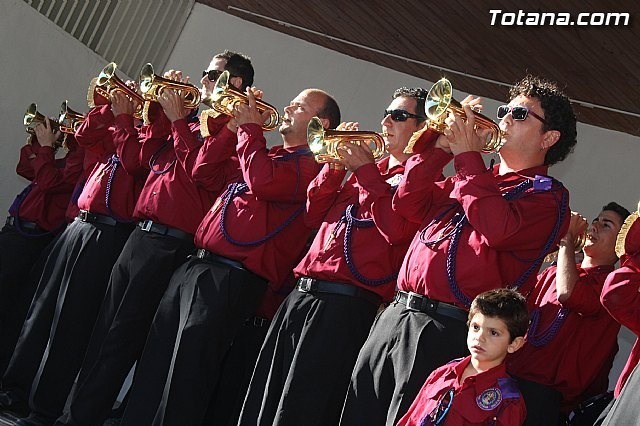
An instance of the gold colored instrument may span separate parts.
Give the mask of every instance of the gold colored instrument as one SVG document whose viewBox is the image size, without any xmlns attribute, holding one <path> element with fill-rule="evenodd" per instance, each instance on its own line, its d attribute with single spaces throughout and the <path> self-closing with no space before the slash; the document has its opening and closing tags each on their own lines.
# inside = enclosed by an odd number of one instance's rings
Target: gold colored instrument
<svg viewBox="0 0 640 426">
<path fill-rule="evenodd" d="M 61 105 L 61 109 L 58 121 L 60 125 L 60 131 L 64 133 L 73 134 L 80 126 L 84 121 L 86 117 L 81 113 L 75 111 L 68 106 L 68 102 L 66 99 Z"/>
<path fill-rule="evenodd" d="M 224 71 L 217 80 L 211 96 L 206 98 L 203 102 L 219 113 L 225 114 L 229 116 L 233 116 L 233 110 L 236 105 L 240 103 L 248 104 L 248 99 L 246 95 L 229 84 L 230 75 L 228 71 Z M 262 129 L 266 131 L 274 130 L 280 126 L 282 119 L 277 109 L 273 106 L 265 102 L 260 99 L 256 99 L 256 107 L 261 114 L 268 110 L 270 116 L 262 125 Z"/>
<path fill-rule="evenodd" d="M 576 254 L 580 253 L 584 248 L 588 235 L 586 231 L 577 236 L 575 242 L 575 246 L 574 244 Z M 550 253 L 545 256 L 544 262 L 547 263 L 555 262 L 558 257 L 559 250 Z"/>
<path fill-rule="evenodd" d="M 87 95 L 87 102 L 89 107 L 93 108 L 100 105 L 105 105 L 110 103 L 110 95 L 113 91 L 117 90 L 121 91 L 133 101 L 135 105 L 134 117 L 138 119 L 142 119 L 142 111 L 144 103 L 144 99 L 137 93 L 126 85 L 115 73 L 117 67 L 116 63 L 112 62 L 105 66 L 98 76 L 98 77 L 91 80 Z"/>
<path fill-rule="evenodd" d="M 200 89 L 193 85 L 161 77 L 155 74 L 152 64 L 148 63 L 141 68 L 139 82 L 140 91 L 142 92 L 144 100 L 157 102 L 158 98 L 164 89 L 170 89 L 175 90 L 181 94 L 185 100 L 184 107 L 188 109 L 193 109 L 199 107 L 201 96 Z"/>
<path fill-rule="evenodd" d="M 31 103 L 28 107 L 24 115 L 23 122 L 26 132 L 32 135 L 35 135 L 35 127 L 39 124 L 45 124 L 45 116 L 37 110 L 37 104 Z M 54 132 L 58 131 L 60 127 L 59 123 L 55 119 L 51 118 L 49 119 L 51 130 Z"/>
<path fill-rule="evenodd" d="M 307 128 L 307 141 L 317 163 L 325 163 L 332 159 L 341 159 L 338 148 L 341 144 L 348 143 L 353 143 L 357 144 L 366 143 L 370 146 L 375 159 L 379 159 L 385 154 L 384 141 L 381 135 L 375 132 L 345 130 L 347 131 L 335 130 L 325 130 L 319 117 L 313 117 L 310 121 Z"/>
<path fill-rule="evenodd" d="M 627 254 L 627 237 L 633 226 L 638 220 L 639 216 L 640 206 L 639 202 L 638 210 L 630 214 L 625 220 L 618 233 L 616 240 L 616 245 L 615 249 L 617 257 L 619 258 L 626 254 Z M 631 246 L 637 246 L 637 244 L 630 243 Z M 634 230 L 632 235 L 638 233 Z M 633 238 L 630 238 L 630 242 L 634 240 Z"/>
<path fill-rule="evenodd" d="M 463 119 L 467 118 L 462 105 L 452 97 L 453 93 L 452 85 L 448 79 L 442 78 L 431 87 L 428 93 L 425 103 L 425 110 L 428 118 L 428 122 L 424 129 L 420 131 L 420 135 L 425 131 L 430 129 L 442 134 L 447 127 L 445 120 L 450 112 L 460 115 Z M 490 133 L 481 152 L 487 153 L 498 152 L 504 144 L 503 133 L 494 121 L 478 112 L 474 111 L 475 123 L 476 127 L 482 129 L 490 129 Z M 413 153 L 413 148 L 419 137 L 412 138 L 403 152 L 408 153 Z"/>
</svg>

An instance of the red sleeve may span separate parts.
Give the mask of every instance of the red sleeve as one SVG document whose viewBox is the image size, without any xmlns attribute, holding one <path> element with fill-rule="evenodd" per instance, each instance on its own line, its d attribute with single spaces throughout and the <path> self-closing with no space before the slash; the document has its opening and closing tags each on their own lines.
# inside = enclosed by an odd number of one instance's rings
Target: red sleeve
<svg viewBox="0 0 640 426">
<path fill-rule="evenodd" d="M 114 126 L 112 130 L 112 137 L 116 152 L 124 169 L 129 175 L 139 177 L 145 177 L 148 173 L 148 168 L 141 163 L 141 154 L 142 144 L 138 130 L 135 126 L 134 116 L 126 114 L 119 114 L 114 121 Z"/>
<path fill-rule="evenodd" d="M 183 169 L 187 172 L 187 176 L 191 179 L 192 174 L 200 148 L 202 145 L 202 140 L 198 140 L 196 136 L 185 119 L 180 119 L 172 122 L 172 133 L 174 141 L 174 149 L 178 163 L 180 163 Z"/>
<path fill-rule="evenodd" d="M 410 242 L 418 229 L 419 224 L 408 220 L 402 216 L 394 213 L 392 207 L 393 190 L 390 184 L 386 182 L 374 163 L 360 166 L 355 172 L 356 178 L 362 189 L 360 192 L 360 204 L 371 203 L 371 211 L 372 217 L 377 228 L 385 238 L 389 244 L 402 244 Z"/>
<path fill-rule="evenodd" d="M 467 218 L 473 229 L 482 235 L 488 245 L 497 250 L 539 250 L 546 240 L 557 222 L 562 196 L 560 191 L 551 190 L 537 193 L 533 196 L 527 196 L 513 200 L 504 199 L 493 173 L 487 170 L 479 152 L 466 152 L 455 157 L 455 167 L 458 173 L 454 178 L 454 188 L 451 194 L 459 201 L 463 208 Z M 563 227 L 556 237 L 556 241 L 565 233 L 569 223 L 568 217 L 569 213 L 568 208 L 562 220 Z"/>
<path fill-rule="evenodd" d="M 523 425 L 526 418 L 526 406 L 523 398 L 521 397 L 515 400 L 514 400 L 504 407 L 504 408 L 497 417 L 497 422 L 494 424 L 497 426 L 518 426 Z"/>
<path fill-rule="evenodd" d="M 329 164 L 325 164 L 316 177 L 312 180 L 307 189 L 307 202 L 305 216 L 305 224 L 310 228 L 315 229 L 319 228 L 328 212 L 337 198 L 340 192 L 342 182 L 346 174 L 346 170 L 336 169 L 331 169 Z"/>
<path fill-rule="evenodd" d="M 104 106 L 96 107 L 90 110 L 85 119 L 75 133 L 76 140 L 80 146 L 89 151 L 95 153 L 97 157 L 101 157 L 106 154 L 114 151 L 114 147 L 109 128 L 113 124 L 114 118 L 109 104 Z"/>
<path fill-rule="evenodd" d="M 614 319 L 623 325 L 627 327 L 637 335 L 640 336 L 640 253 L 635 256 L 624 259 L 622 259 L 622 266 L 618 269 L 610 273 L 605 281 L 601 296 L 601 302 Z"/>
<path fill-rule="evenodd" d="M 237 135 L 224 125 L 220 127 L 218 132 L 212 136 L 206 137 L 203 144 L 199 150 L 192 173 L 192 179 L 199 185 L 208 191 L 218 193 L 222 191 L 226 184 L 242 179 L 236 151 Z"/>
<path fill-rule="evenodd" d="M 266 147 L 266 142 L 260 125 L 251 123 L 242 125 L 238 129 L 238 146 L 237 150 L 244 180 L 258 199 L 262 201 L 271 201 L 297 203 L 306 202 L 307 184 L 301 185 L 302 182 L 310 182 L 317 173 L 317 166 L 314 162 L 280 161 L 269 156 Z"/>
<path fill-rule="evenodd" d="M 138 155 L 140 167 L 144 168 L 149 173 L 149 162 L 154 154 L 166 143 L 172 130 L 171 123 L 160 106 L 156 102 L 151 102 L 149 109 L 155 111 L 154 116 L 154 120 L 152 124 L 142 126 L 139 130 L 139 138 L 141 146 Z"/>
<path fill-rule="evenodd" d="M 441 149 L 432 147 L 419 154 L 414 155 L 407 160 L 404 176 L 393 198 L 392 207 L 394 212 L 417 224 L 422 223 L 438 191 L 443 192 L 436 185 L 437 181 L 441 180 L 444 167 L 450 162 L 453 157 Z M 448 197 L 448 193 L 442 195 Z"/>
<path fill-rule="evenodd" d="M 567 308 L 584 316 L 589 316 L 596 315 L 605 310 L 600 301 L 600 296 L 607 274 L 588 274 L 580 270 L 580 275 L 568 299 L 562 305 Z"/>
<path fill-rule="evenodd" d="M 36 154 L 35 150 L 33 145 L 29 144 L 30 145 L 24 145 L 20 150 L 20 155 L 18 163 L 16 167 L 16 173 L 21 176 L 31 181 L 35 178 L 35 172 L 31 163 L 30 156 Z"/>
</svg>

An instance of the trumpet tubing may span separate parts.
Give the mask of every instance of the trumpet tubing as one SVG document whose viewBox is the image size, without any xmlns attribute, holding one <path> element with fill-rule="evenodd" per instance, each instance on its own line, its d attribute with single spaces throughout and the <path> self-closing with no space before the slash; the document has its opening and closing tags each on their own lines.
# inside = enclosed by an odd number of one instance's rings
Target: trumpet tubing
<svg viewBox="0 0 640 426">
<path fill-rule="evenodd" d="M 35 127 L 39 124 L 45 124 L 45 116 L 37 110 L 37 104 L 31 103 L 28 107 L 24 115 L 23 122 L 26 132 L 32 135 L 35 135 Z M 60 129 L 60 124 L 54 119 L 50 118 L 49 120 L 52 131 L 56 131 Z"/>
<path fill-rule="evenodd" d="M 68 102 L 66 99 L 61 105 L 61 109 L 58 121 L 60 124 L 60 131 L 64 133 L 73 134 L 80 126 L 84 122 L 85 118 L 83 114 L 73 110 L 68 106 Z"/>
<path fill-rule="evenodd" d="M 212 94 L 204 99 L 203 102 L 219 113 L 233 117 L 233 110 L 236 105 L 242 103 L 247 104 L 248 100 L 246 95 L 233 87 L 229 83 L 230 75 L 228 71 L 224 71 L 217 80 Z M 262 129 L 266 131 L 274 130 L 280 126 L 282 119 L 277 109 L 272 105 L 265 102 L 260 99 L 256 99 L 256 107 L 261 114 L 268 110 L 269 116 L 262 125 Z"/>
<path fill-rule="evenodd" d="M 157 102 L 158 98 L 162 93 L 163 90 L 168 89 L 176 90 L 184 99 L 184 107 L 188 109 L 193 109 L 198 107 L 200 103 L 201 97 L 200 89 L 193 85 L 188 83 L 184 83 L 161 77 L 155 74 L 152 64 L 148 63 L 143 66 L 140 72 L 139 85 L 145 101 L 150 101 Z"/>
<path fill-rule="evenodd" d="M 369 145 L 375 159 L 381 158 L 385 153 L 385 145 L 383 137 L 379 134 L 375 132 L 361 131 L 356 131 L 324 130 L 322 123 L 318 117 L 313 117 L 308 125 L 307 132 L 307 141 L 312 152 L 317 162 L 322 163 L 342 158 L 339 152 L 338 148 L 345 143 L 365 144 Z"/>
<path fill-rule="evenodd" d="M 87 103 L 90 108 L 98 106 L 110 104 L 110 95 L 115 91 L 122 91 L 135 105 L 134 117 L 138 119 L 142 119 L 142 113 L 143 105 L 145 100 L 137 93 L 126 85 L 115 73 L 117 67 L 116 63 L 112 62 L 105 66 L 97 77 L 92 79 L 90 83 L 87 95 Z"/>
</svg>

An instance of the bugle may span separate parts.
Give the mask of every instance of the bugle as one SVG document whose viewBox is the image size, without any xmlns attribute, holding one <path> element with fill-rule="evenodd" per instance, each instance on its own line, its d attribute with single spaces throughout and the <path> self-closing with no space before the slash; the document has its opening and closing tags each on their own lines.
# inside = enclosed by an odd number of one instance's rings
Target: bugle
<svg viewBox="0 0 640 426">
<path fill-rule="evenodd" d="M 176 90 L 184 98 L 184 107 L 188 109 L 193 109 L 199 107 L 201 95 L 200 89 L 193 85 L 161 77 L 155 74 L 152 64 L 148 63 L 142 67 L 140 72 L 139 85 L 144 100 L 157 102 L 158 98 L 161 94 L 163 90 L 168 89 Z"/>
<path fill-rule="evenodd" d="M 61 109 L 58 121 L 60 125 L 60 131 L 64 133 L 73 134 L 80 126 L 84 122 L 85 118 L 84 114 L 75 111 L 68 106 L 68 102 L 66 99 L 61 105 Z"/>
<path fill-rule="evenodd" d="M 97 78 L 93 78 L 90 83 L 87 95 L 87 104 L 91 108 L 102 105 L 110 104 L 110 96 L 112 92 L 118 90 L 124 93 L 135 105 L 134 117 L 138 119 L 142 119 L 142 112 L 144 105 L 144 99 L 137 93 L 126 85 L 115 73 L 117 67 L 116 63 L 112 62 L 104 67 Z"/>
<path fill-rule="evenodd" d="M 441 134 L 448 127 L 445 121 L 450 111 L 459 115 L 464 119 L 468 119 L 461 103 L 456 100 L 452 97 L 453 93 L 452 85 L 448 79 L 442 78 L 432 86 L 428 92 L 425 104 L 425 110 L 428 120 L 427 124 L 424 129 L 416 133 L 422 134 L 424 131 L 431 130 Z M 498 125 L 493 120 L 478 112 L 474 111 L 474 115 L 476 128 L 483 129 L 489 129 L 490 133 L 481 151 L 487 153 L 498 152 L 504 144 L 503 134 Z M 413 147 L 419 137 L 412 138 L 405 149 L 405 153 L 413 153 Z"/>
<path fill-rule="evenodd" d="M 45 124 L 45 116 L 38 111 L 36 103 L 31 103 L 28 107 L 24 115 L 23 122 L 26 132 L 32 135 L 35 135 L 35 127 L 39 124 Z M 58 122 L 53 118 L 49 118 L 50 126 L 52 131 L 55 132 L 59 130 L 60 126 Z"/>
<path fill-rule="evenodd" d="M 367 143 L 370 147 L 375 159 L 381 158 L 385 153 L 384 140 L 381 135 L 375 132 L 347 130 L 325 130 L 319 117 L 313 117 L 310 121 L 307 128 L 307 142 L 315 158 L 318 163 L 324 163 L 332 160 L 337 160 L 341 158 L 338 148 L 345 143 L 351 143 L 358 144 Z"/>
<path fill-rule="evenodd" d="M 248 100 L 246 95 L 229 84 L 230 75 L 228 71 L 224 71 L 217 80 L 213 91 L 211 95 L 203 100 L 204 103 L 219 113 L 225 114 L 229 116 L 233 116 L 233 109 L 239 103 L 243 103 L 247 104 Z M 269 116 L 266 121 L 262 124 L 262 129 L 266 131 L 270 131 L 279 127 L 282 120 L 278 111 L 275 107 L 260 99 L 256 99 L 256 107 L 261 114 L 268 110 Z"/>
<path fill-rule="evenodd" d="M 578 235 L 575 240 L 574 245 L 575 250 L 573 251 L 577 254 L 580 253 L 583 249 L 586 243 L 588 236 L 588 232 L 586 231 Z M 545 263 L 549 263 L 557 261 L 559 250 L 557 250 L 548 254 L 547 254 L 544 260 Z"/>
</svg>

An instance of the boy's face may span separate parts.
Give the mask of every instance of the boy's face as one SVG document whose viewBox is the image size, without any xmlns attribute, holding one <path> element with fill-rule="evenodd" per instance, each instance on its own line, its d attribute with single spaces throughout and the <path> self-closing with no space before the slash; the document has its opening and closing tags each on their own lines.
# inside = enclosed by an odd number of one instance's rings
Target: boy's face
<svg viewBox="0 0 640 426">
<path fill-rule="evenodd" d="M 508 353 L 513 353 L 521 347 L 524 341 L 523 337 L 517 337 L 512 342 L 507 326 L 503 320 L 499 318 L 486 316 L 478 312 L 470 319 L 467 341 L 467 345 L 472 357 L 483 370 L 495 367 L 501 363 Z"/>
</svg>

